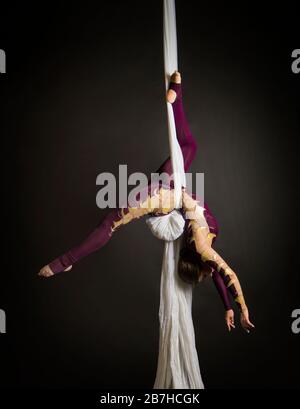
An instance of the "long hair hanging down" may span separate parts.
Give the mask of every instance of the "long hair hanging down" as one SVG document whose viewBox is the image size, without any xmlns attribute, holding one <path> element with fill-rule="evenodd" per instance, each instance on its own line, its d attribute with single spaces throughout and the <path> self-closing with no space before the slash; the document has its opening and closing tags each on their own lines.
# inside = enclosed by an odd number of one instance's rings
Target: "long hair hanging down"
<svg viewBox="0 0 300 409">
<path fill-rule="evenodd" d="M 185 282 L 189 284 L 196 285 L 205 278 L 211 273 L 211 268 L 202 261 L 201 256 L 196 249 L 194 240 L 191 240 L 191 234 L 190 229 L 186 226 L 185 231 L 183 236 L 178 263 L 178 274 L 181 279 Z"/>
</svg>

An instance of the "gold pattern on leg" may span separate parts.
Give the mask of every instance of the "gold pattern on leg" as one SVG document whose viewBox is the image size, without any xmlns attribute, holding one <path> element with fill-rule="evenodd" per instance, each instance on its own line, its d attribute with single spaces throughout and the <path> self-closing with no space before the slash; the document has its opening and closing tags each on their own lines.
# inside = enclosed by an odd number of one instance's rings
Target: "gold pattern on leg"
<svg viewBox="0 0 300 409">
<path fill-rule="evenodd" d="M 126 213 L 123 207 L 120 211 L 121 215 L 121 219 L 113 222 L 112 232 L 114 232 L 117 228 L 143 216 L 148 214 L 157 212 L 160 213 L 167 214 L 174 210 L 174 192 L 167 189 L 160 188 L 155 190 L 153 195 L 148 195 L 146 199 L 142 202 L 140 202 L 138 206 L 134 207 L 128 207 Z"/>
</svg>

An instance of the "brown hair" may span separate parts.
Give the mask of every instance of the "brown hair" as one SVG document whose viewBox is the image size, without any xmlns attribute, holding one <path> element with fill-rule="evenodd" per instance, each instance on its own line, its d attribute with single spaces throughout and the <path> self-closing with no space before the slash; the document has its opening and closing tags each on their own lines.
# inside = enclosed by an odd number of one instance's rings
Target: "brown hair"
<svg viewBox="0 0 300 409">
<path fill-rule="evenodd" d="M 196 250 L 194 241 L 191 240 L 191 231 L 187 229 L 184 240 L 183 245 L 180 251 L 180 254 L 178 264 L 178 274 L 181 279 L 186 283 L 196 285 L 211 273 L 211 268 L 205 264 L 202 260 L 200 254 Z"/>
</svg>

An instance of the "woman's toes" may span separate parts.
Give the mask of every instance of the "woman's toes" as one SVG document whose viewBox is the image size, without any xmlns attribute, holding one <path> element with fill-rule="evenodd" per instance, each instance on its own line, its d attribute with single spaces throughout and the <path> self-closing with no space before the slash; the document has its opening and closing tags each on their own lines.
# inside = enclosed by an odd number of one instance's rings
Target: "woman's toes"
<svg viewBox="0 0 300 409">
<path fill-rule="evenodd" d="M 167 93 L 167 101 L 170 103 L 174 103 L 176 99 L 177 95 L 175 91 L 171 89 L 169 89 Z"/>
<path fill-rule="evenodd" d="M 176 83 L 179 84 L 181 83 L 181 74 L 177 71 L 175 71 L 172 75 L 170 79 L 171 81 Z"/>
<path fill-rule="evenodd" d="M 66 273 L 66 271 L 70 271 L 72 269 L 72 265 L 71 265 L 64 270 Z"/>
<path fill-rule="evenodd" d="M 39 276 L 48 277 L 52 276 L 54 274 L 49 266 L 50 265 L 47 265 L 45 266 L 40 270 L 38 274 Z"/>
</svg>

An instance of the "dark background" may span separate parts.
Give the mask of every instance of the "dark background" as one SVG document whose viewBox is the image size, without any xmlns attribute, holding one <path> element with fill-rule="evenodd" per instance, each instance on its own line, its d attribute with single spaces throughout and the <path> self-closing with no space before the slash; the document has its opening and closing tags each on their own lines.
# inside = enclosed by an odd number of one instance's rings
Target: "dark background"
<svg viewBox="0 0 300 409">
<path fill-rule="evenodd" d="M 39 279 L 36 274 L 42 266 L 81 240 L 99 221 L 107 211 L 96 208 L 96 176 L 104 170 L 118 175 L 118 164 L 128 164 L 128 172 L 140 171 L 148 174 L 156 169 L 168 154 L 166 111 L 164 100 L 162 33 L 162 2 L 117 1 L 100 3 L 97 7 L 83 3 L 80 7 L 63 2 L 15 4 L 0 12 L 0 47 L 7 53 L 7 74 L 0 76 L 2 169 L 2 260 L 0 284 L 0 306 L 7 314 L 7 334 L 0 336 L 1 386 L 131 388 L 151 388 L 154 382 L 158 349 L 158 318 L 160 275 L 163 245 L 151 235 L 142 220 L 119 231 L 103 249 L 78 263 L 72 271 L 47 280 Z M 199 143 L 199 152 L 191 170 L 205 173 L 205 198 L 220 225 L 220 234 L 215 247 L 239 276 L 256 329 L 249 336 L 239 328 L 229 334 L 225 328 L 223 307 L 211 282 L 202 283 L 194 290 L 193 315 L 201 370 L 206 388 L 255 387 L 299 387 L 299 336 L 291 333 L 291 311 L 299 307 L 299 273 L 297 262 L 298 155 L 296 150 L 299 134 L 299 76 L 291 72 L 291 52 L 300 45 L 295 10 L 286 2 L 277 9 L 273 6 L 264 13 L 259 6 L 240 9 L 219 9 L 202 2 L 177 0 L 179 67 L 183 78 L 185 106 L 191 129 Z"/>
</svg>

